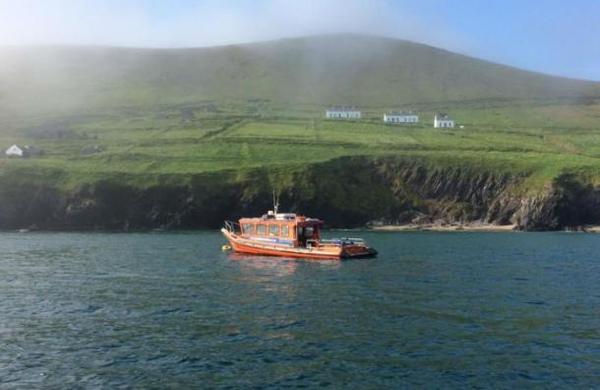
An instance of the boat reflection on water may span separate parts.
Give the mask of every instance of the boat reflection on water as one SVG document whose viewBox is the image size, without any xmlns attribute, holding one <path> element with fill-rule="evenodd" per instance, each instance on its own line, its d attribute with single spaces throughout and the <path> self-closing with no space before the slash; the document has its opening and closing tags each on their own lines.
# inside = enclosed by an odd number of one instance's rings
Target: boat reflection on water
<svg viewBox="0 0 600 390">
<path fill-rule="evenodd" d="M 251 255 L 235 252 L 231 252 L 227 255 L 229 259 L 240 263 L 241 266 L 245 268 L 261 271 L 267 271 L 270 275 L 280 277 L 289 276 L 295 273 L 298 267 L 304 264 L 310 264 L 312 267 L 317 266 L 320 268 L 337 269 L 342 265 L 339 261 L 333 260 L 317 262 L 295 258 L 261 256 Z"/>
<path fill-rule="evenodd" d="M 252 255 L 247 255 L 235 252 L 231 252 L 228 256 L 230 260 L 240 262 L 240 267 L 254 270 L 255 271 L 268 271 L 269 275 L 282 277 L 294 274 L 298 265 L 294 259 L 281 258 L 277 260 L 271 257 L 258 256 Z"/>
</svg>

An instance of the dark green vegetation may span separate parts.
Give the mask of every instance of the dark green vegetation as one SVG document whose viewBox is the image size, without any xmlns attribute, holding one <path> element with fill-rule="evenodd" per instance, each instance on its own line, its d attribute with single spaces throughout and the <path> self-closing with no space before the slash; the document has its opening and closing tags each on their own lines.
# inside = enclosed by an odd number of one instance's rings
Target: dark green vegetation
<svg viewBox="0 0 600 390">
<path fill-rule="evenodd" d="M 0 227 L 97 227 L 120 228 L 217 226 L 227 216 L 258 212 L 269 206 L 271 187 L 280 189 L 287 207 L 320 215 L 336 225 L 355 226 L 374 220 L 391 223 L 427 220 L 516 223 L 523 228 L 545 229 L 599 222 L 592 211 L 600 181 L 600 84 L 546 76 L 477 60 L 429 47 L 396 40 L 351 36 L 330 36 L 207 49 L 161 50 L 99 48 L 5 48 L 0 51 L 0 145 L 4 149 L 14 143 L 35 145 L 45 150 L 44 156 L 27 159 L 0 158 Z M 323 120 L 323 109 L 329 104 L 360 104 L 366 117 L 358 122 L 335 122 Z M 420 112 L 421 124 L 409 126 L 388 126 L 381 123 L 381 114 L 386 110 L 407 108 Z M 463 128 L 444 130 L 431 128 L 433 112 L 448 111 Z"/>
</svg>

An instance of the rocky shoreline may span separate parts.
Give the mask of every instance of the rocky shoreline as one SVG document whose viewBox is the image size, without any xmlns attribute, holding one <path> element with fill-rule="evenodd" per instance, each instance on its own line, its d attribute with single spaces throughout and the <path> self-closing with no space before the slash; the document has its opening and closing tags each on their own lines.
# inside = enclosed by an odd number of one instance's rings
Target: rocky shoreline
<svg viewBox="0 0 600 390">
<path fill-rule="evenodd" d="M 379 231 L 421 231 L 444 232 L 516 232 L 521 231 L 516 224 L 503 225 L 499 225 L 476 223 L 468 223 L 466 224 L 413 224 L 397 225 L 375 226 L 370 226 L 368 230 Z M 594 233 L 600 233 L 600 225 L 590 225 L 588 226 L 583 226 L 568 228 L 558 231 L 569 232 Z"/>
<path fill-rule="evenodd" d="M 374 226 L 368 225 L 363 227 L 347 228 L 336 227 L 332 229 L 345 231 L 352 230 L 367 230 L 377 232 L 489 232 L 493 233 L 512 232 L 523 232 L 517 225 L 512 224 L 506 225 L 499 225 L 475 223 L 468 223 L 466 224 L 414 224 Z M 124 233 L 128 232 L 151 233 L 160 233 L 177 231 L 214 230 L 205 228 L 189 229 L 168 228 L 136 229 L 117 230 L 95 229 L 41 229 L 36 226 L 30 228 L 10 229 L 2 229 L 0 232 L 17 233 L 56 232 L 105 232 Z M 551 231 L 599 234 L 600 233 L 600 225 L 588 225 Z M 540 230 L 537 232 L 542 232 L 545 230 Z"/>
</svg>

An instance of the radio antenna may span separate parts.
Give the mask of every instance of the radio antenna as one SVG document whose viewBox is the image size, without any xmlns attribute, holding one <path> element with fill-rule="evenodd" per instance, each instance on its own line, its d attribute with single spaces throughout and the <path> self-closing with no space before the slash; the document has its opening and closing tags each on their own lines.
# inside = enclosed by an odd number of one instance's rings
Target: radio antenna
<svg viewBox="0 0 600 390">
<path fill-rule="evenodd" d="M 274 214 L 276 214 L 278 213 L 279 205 L 279 195 L 277 194 L 276 193 L 275 189 L 273 189 L 273 206 Z"/>
</svg>

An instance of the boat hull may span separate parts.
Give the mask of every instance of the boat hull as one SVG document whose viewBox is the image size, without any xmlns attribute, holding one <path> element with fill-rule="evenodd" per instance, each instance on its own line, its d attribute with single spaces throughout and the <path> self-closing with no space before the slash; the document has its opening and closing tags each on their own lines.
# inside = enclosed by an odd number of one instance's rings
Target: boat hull
<svg viewBox="0 0 600 390">
<path fill-rule="evenodd" d="M 223 228 L 222 232 L 229 242 L 233 250 L 238 253 L 242 253 L 251 255 L 272 256 L 316 260 L 338 260 L 350 258 L 374 257 L 377 253 L 374 249 L 358 245 L 338 246 L 333 245 L 308 248 L 302 248 L 265 242 L 258 242 L 235 234 Z"/>
</svg>

